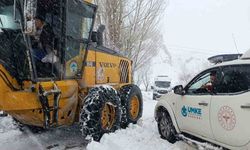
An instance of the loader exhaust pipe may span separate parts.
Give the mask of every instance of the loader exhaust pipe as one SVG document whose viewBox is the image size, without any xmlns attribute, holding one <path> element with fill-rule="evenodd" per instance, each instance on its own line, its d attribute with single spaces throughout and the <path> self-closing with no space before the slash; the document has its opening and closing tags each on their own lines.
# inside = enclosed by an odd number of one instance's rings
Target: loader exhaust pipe
<svg viewBox="0 0 250 150">
<path fill-rule="evenodd" d="M 97 39 L 98 37 L 97 45 L 99 46 L 103 46 L 103 33 L 105 29 L 105 26 L 104 25 L 100 25 L 97 31 Z"/>
<path fill-rule="evenodd" d="M 101 25 L 99 26 L 97 31 L 92 32 L 91 38 L 92 42 L 96 42 L 97 46 L 103 46 L 103 33 L 105 29 L 105 26 L 103 25 Z"/>
</svg>

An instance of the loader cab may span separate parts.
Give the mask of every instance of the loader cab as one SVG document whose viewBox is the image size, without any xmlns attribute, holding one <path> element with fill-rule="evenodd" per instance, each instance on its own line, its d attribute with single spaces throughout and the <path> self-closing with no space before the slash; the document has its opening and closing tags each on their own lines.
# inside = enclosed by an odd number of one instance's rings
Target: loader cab
<svg viewBox="0 0 250 150">
<path fill-rule="evenodd" d="M 69 79 L 75 79 L 82 78 L 83 66 L 86 59 L 88 46 L 93 27 L 96 10 L 97 9 L 96 5 L 80 0 L 1 0 L 0 5 L 0 64 L 7 70 L 9 74 L 17 80 L 20 85 L 25 81 L 30 80 L 34 82 Z M 52 29 L 54 36 L 52 43 L 53 43 L 53 49 L 58 60 L 56 63 L 43 63 L 35 61 L 32 52 L 33 48 L 33 43 L 32 39 L 36 33 L 35 18 L 38 15 L 43 15 L 45 21 Z"/>
<path fill-rule="evenodd" d="M 51 59 L 52 59 L 52 63 L 37 61 L 31 55 L 31 59 L 33 71 L 33 77 L 35 81 L 51 80 L 74 79 L 82 77 L 83 67 L 84 63 L 86 59 L 87 49 L 89 41 L 93 27 L 96 10 L 96 6 L 87 2 L 79 0 L 27 0 L 24 6 L 24 16 L 26 20 L 24 28 L 25 32 L 31 39 L 36 33 L 35 16 L 43 16 L 46 24 L 52 28 L 53 34 L 53 51 Z M 32 39 L 31 42 L 30 54 L 33 49 L 32 44 L 33 46 Z"/>
<path fill-rule="evenodd" d="M 22 30 L 23 19 L 22 15 L 23 7 L 23 0 L 16 1 L 16 4 L 14 8 L 14 0 L 1 0 L 0 3 L 0 58 L 0 63 L 8 72 L 12 77 L 16 79 L 19 83 L 30 78 L 29 66 L 28 59 L 26 51 L 26 46 L 25 41 L 23 37 Z M 14 9 L 15 11 L 15 16 L 14 13 Z M 3 71 L 2 68 L 1 71 Z M 17 21 L 14 20 L 19 20 Z"/>
</svg>

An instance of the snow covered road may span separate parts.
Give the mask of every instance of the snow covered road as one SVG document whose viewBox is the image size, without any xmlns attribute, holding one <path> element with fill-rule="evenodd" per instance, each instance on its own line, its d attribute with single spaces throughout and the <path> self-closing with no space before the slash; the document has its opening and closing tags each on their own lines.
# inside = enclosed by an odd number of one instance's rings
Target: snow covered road
<svg viewBox="0 0 250 150">
<path fill-rule="evenodd" d="M 55 150 L 73 149 L 71 148 L 84 149 L 85 146 L 86 148 L 87 143 L 82 137 L 80 132 L 78 126 L 66 127 L 55 129 L 41 133 L 34 134 L 30 132 L 27 130 L 24 132 L 19 131 L 16 126 L 13 125 L 13 121 L 10 117 L 6 117 L 4 118 L 0 118 L 0 149 L 3 150 L 42 150 L 46 149 Z"/>
<path fill-rule="evenodd" d="M 170 144 L 165 140 L 161 139 L 157 130 L 157 124 L 154 119 L 154 108 L 157 102 L 152 100 L 152 93 L 143 92 L 144 104 L 144 110 L 142 119 L 135 125 L 130 124 L 126 130 L 122 129 L 110 134 L 104 135 L 100 142 L 100 143 L 92 141 L 87 146 L 87 143 L 81 136 L 80 130 L 77 125 L 70 127 L 65 127 L 53 130 L 38 134 L 33 134 L 29 132 L 23 133 L 18 130 L 13 124 L 11 117 L 0 118 L 0 150 L 32 150 L 34 149 L 39 150 L 44 150 L 48 149 L 53 150 L 66 150 L 64 149 L 77 150 L 83 149 L 92 150 L 190 150 L 195 149 L 183 142 L 178 142 L 174 144 Z"/>
<path fill-rule="evenodd" d="M 157 102 L 152 100 L 152 93 L 145 93 L 144 91 L 143 95 L 144 103 L 144 107 L 143 116 L 141 120 L 136 125 L 130 124 L 130 126 L 125 130 L 119 130 L 114 133 L 108 134 L 103 136 L 100 142 L 100 143 L 94 141 L 88 144 L 87 149 L 90 150 L 189 150 L 193 149 L 193 148 L 183 142 L 178 142 L 174 144 L 171 144 L 165 140 L 161 139 L 159 133 L 158 134 L 157 124 L 155 120 L 154 119 L 154 108 Z"/>
</svg>

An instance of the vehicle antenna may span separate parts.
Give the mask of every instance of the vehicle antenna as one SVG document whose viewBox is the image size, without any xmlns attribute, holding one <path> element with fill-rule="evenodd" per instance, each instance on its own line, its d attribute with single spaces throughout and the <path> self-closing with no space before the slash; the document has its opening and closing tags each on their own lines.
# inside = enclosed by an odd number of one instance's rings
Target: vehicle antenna
<svg viewBox="0 0 250 150">
<path fill-rule="evenodd" d="M 235 37 L 233 33 L 232 32 L 232 37 L 234 41 L 234 44 L 238 54 L 240 54 L 238 49 Z"/>
</svg>

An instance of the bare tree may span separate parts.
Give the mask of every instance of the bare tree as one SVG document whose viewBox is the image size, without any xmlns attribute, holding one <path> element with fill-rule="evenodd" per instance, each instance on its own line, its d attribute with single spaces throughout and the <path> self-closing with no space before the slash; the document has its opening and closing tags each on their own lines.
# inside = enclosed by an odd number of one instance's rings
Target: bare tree
<svg viewBox="0 0 250 150">
<path fill-rule="evenodd" d="M 180 83 L 184 85 L 188 83 L 193 76 L 192 75 L 192 74 L 187 72 L 187 70 L 182 70 L 182 71 L 179 75 L 179 79 Z"/>
<path fill-rule="evenodd" d="M 137 73 L 139 74 L 135 74 L 134 77 L 134 83 L 138 86 L 140 87 L 142 84 L 142 79 L 141 75 L 142 77 L 141 73 Z"/>
<path fill-rule="evenodd" d="M 118 50 L 122 53 L 128 57 L 133 60 L 133 72 L 139 69 L 153 58 L 157 53 L 160 49 L 164 49 L 163 39 L 162 36 L 158 30 L 158 24 L 162 16 L 161 14 L 166 7 L 167 6 L 167 2 L 163 0 L 133 0 L 129 1 L 125 0 L 94 0 L 99 6 L 99 10 L 97 16 L 97 20 L 98 24 L 105 24 L 107 28 L 106 29 L 104 37 L 105 37 L 105 44 L 113 49 Z"/>
<path fill-rule="evenodd" d="M 142 77 L 143 84 L 144 86 L 146 91 L 148 91 L 148 90 L 151 80 L 150 81 L 151 78 L 149 74 L 149 71 L 147 71 L 146 74 L 145 73 Z"/>
<path fill-rule="evenodd" d="M 106 27 L 106 29 L 104 37 L 105 44 L 113 49 L 119 49 L 121 44 L 119 43 L 121 42 L 120 40 L 122 35 L 123 19 L 125 0 L 95 0 L 95 3 L 99 6 L 98 9 L 97 18 L 96 20 L 97 24 L 104 24 Z"/>
<path fill-rule="evenodd" d="M 188 58 L 184 61 L 179 63 L 181 63 L 181 70 L 180 68 L 181 72 L 179 74 L 179 80 L 181 84 L 186 84 L 197 74 L 202 70 L 203 70 L 209 66 L 210 66 L 210 64 L 204 60 L 205 61 L 202 61 L 198 62 L 197 60 L 195 61 L 196 58 L 191 57 L 189 58 Z M 188 68 L 188 64 L 189 64 L 193 61 L 194 61 L 198 64 L 193 66 L 195 67 L 192 67 L 196 69 L 191 69 L 190 66 Z"/>
<path fill-rule="evenodd" d="M 135 77 L 136 84 L 139 86 L 142 84 L 147 92 L 149 89 L 150 84 L 152 80 L 151 81 L 152 77 L 151 74 L 152 76 L 151 66 L 149 65 L 145 65 L 136 72 Z"/>
</svg>

